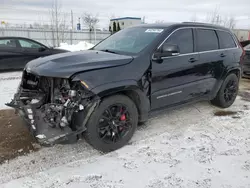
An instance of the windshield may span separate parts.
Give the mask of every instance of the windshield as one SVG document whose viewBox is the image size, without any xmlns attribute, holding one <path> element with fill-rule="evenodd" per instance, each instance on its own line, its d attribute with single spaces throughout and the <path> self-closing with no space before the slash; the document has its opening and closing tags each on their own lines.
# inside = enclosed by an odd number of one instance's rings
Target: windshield
<svg viewBox="0 0 250 188">
<path fill-rule="evenodd" d="M 100 43 L 96 45 L 93 49 L 95 50 L 115 52 L 117 51 L 131 53 L 138 53 L 148 46 L 157 36 L 163 32 L 163 29 L 156 29 L 142 28 L 137 27 L 133 28 L 130 28 L 122 30 L 112 35 Z"/>
</svg>

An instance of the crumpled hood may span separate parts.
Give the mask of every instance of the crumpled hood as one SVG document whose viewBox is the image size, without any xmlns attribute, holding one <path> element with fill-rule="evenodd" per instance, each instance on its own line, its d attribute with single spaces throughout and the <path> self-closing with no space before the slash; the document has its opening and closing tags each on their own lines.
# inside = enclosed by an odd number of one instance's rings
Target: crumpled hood
<svg viewBox="0 0 250 188">
<path fill-rule="evenodd" d="M 130 63 L 133 59 L 133 57 L 129 56 L 99 51 L 91 50 L 85 50 L 87 51 L 73 52 L 63 53 L 49 56 L 36 59 L 31 61 L 27 64 L 25 68 L 27 72 L 30 72 L 37 75 L 44 76 L 53 77 L 68 78 L 74 74 L 80 72 L 97 69 L 107 68 L 112 67 L 124 65 Z"/>
</svg>

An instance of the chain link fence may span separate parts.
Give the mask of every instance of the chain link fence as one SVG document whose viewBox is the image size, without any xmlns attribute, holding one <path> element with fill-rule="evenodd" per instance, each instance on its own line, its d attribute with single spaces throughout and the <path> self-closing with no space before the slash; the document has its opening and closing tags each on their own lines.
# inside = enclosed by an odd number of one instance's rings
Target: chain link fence
<svg viewBox="0 0 250 188">
<path fill-rule="evenodd" d="M 48 46 L 54 47 L 61 43 L 61 42 L 71 44 L 76 44 L 81 41 L 85 41 L 90 43 L 95 44 L 106 38 L 111 35 L 109 31 L 91 31 L 93 32 L 85 31 L 79 31 L 71 30 L 61 31 L 59 29 L 58 33 L 55 33 L 55 31 L 48 29 L 39 29 L 19 28 L 0 28 L 0 37 L 6 36 L 10 36 L 23 37 L 30 38 L 44 44 Z"/>
</svg>

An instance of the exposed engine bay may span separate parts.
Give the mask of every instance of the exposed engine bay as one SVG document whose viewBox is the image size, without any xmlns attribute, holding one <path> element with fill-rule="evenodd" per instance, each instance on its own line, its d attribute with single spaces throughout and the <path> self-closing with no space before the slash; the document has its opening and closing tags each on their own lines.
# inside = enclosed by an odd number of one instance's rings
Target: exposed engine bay
<svg viewBox="0 0 250 188">
<path fill-rule="evenodd" d="M 98 97 L 89 91 L 82 85 L 80 81 L 70 81 L 69 79 L 46 77 L 37 76 L 27 72 L 24 70 L 22 80 L 13 100 L 9 103 L 7 105 L 15 108 L 22 117 L 28 122 L 30 130 L 40 143 L 45 144 L 53 144 L 62 140 L 67 140 L 71 136 L 75 136 L 86 130 L 85 125 L 89 117 L 93 111 L 99 100 Z"/>
</svg>

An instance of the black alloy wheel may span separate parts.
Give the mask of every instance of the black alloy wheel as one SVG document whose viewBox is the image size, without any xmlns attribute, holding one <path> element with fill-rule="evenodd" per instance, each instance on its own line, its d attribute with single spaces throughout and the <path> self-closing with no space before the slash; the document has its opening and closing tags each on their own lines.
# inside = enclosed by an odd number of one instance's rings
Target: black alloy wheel
<svg viewBox="0 0 250 188">
<path fill-rule="evenodd" d="M 129 113 L 126 106 L 122 104 L 115 104 L 113 105 L 108 107 L 103 113 L 100 119 L 99 120 L 99 126 L 97 129 L 99 136 L 100 139 L 107 143 L 114 143 L 118 142 L 124 138 L 128 133 L 132 127 L 132 124 Z"/>
<path fill-rule="evenodd" d="M 225 79 L 215 98 L 212 101 L 211 99 L 211 103 L 215 105 L 216 106 L 223 108 L 227 108 L 231 106 L 234 102 L 237 96 L 239 87 L 239 79 L 236 74 L 232 73 L 225 78 Z"/>
<path fill-rule="evenodd" d="M 102 99 L 102 101 L 99 105 L 94 111 L 91 115 L 86 125 L 87 130 L 84 133 L 85 140 L 96 149 L 101 151 L 106 152 L 112 151 L 120 148 L 127 144 L 132 137 L 136 129 L 138 122 L 138 111 L 136 106 L 134 102 L 128 97 L 124 95 L 115 95 Z"/>
<path fill-rule="evenodd" d="M 229 80 L 229 81 L 226 85 L 226 86 L 224 90 L 224 98 L 226 102 L 229 102 L 233 100 L 233 98 L 234 100 L 237 94 L 238 86 L 238 85 L 236 81 L 234 80 Z"/>
</svg>

